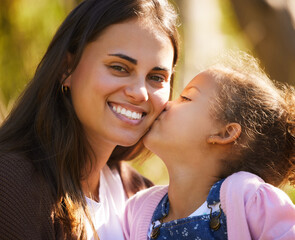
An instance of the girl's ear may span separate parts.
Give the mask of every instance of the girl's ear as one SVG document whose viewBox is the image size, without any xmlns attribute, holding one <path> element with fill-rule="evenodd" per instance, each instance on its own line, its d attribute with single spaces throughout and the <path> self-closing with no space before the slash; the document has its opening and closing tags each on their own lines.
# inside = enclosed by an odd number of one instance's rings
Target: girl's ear
<svg viewBox="0 0 295 240">
<path fill-rule="evenodd" d="M 231 124 L 227 124 L 223 130 L 219 133 L 218 134 L 209 136 L 207 140 L 207 143 L 212 144 L 226 144 L 234 142 L 240 135 L 241 133 L 241 128 L 240 124 L 236 123 L 229 123 Z"/>
</svg>

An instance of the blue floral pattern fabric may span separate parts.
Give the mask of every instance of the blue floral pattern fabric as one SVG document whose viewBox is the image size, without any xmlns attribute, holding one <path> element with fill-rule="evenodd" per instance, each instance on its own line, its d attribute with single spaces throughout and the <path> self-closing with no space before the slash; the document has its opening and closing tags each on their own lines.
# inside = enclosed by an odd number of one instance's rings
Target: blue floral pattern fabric
<svg viewBox="0 0 295 240">
<path fill-rule="evenodd" d="M 169 222 L 163 223 L 159 229 L 159 235 L 153 239 L 162 240 L 183 240 L 187 239 L 192 240 L 204 240 L 219 239 L 221 240 L 228 239 L 227 236 L 226 217 L 223 211 L 221 205 L 220 211 L 213 212 L 211 217 L 219 215 L 221 210 L 221 214 L 219 218 L 220 223 L 220 227 L 216 230 L 210 229 L 210 214 L 207 214 L 199 216 L 195 216 L 174 220 Z M 152 223 L 160 219 L 164 216 L 169 212 L 169 203 L 168 194 L 166 194 L 160 202 L 154 212 L 152 219 Z M 207 202 L 209 206 L 211 205 L 220 204 L 220 188 L 224 179 L 214 184 L 211 189 L 207 198 Z M 148 237 L 149 240 L 153 238 Z"/>
</svg>

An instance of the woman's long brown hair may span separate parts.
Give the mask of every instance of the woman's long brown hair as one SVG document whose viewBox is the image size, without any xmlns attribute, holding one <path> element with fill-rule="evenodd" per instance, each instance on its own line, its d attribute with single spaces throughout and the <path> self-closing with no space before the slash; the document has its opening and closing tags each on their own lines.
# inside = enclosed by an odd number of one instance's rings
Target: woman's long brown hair
<svg viewBox="0 0 295 240">
<path fill-rule="evenodd" d="M 176 26 L 176 14 L 172 6 L 165 0 L 85 0 L 72 11 L 64 21 L 56 33 L 39 65 L 33 78 L 17 101 L 13 109 L 0 128 L 0 153 L 6 154 L 13 153 L 29 160 L 49 185 L 54 203 L 54 213 L 59 222 L 63 225 L 65 237 L 81 239 L 85 237 L 84 215 L 88 216 L 84 194 L 81 188 L 80 181 L 83 177 L 82 172 L 89 160 L 93 159 L 93 154 L 82 127 L 75 113 L 71 100 L 70 94 L 62 94 L 61 87 L 63 77 L 75 70 L 85 47 L 89 42 L 94 41 L 105 28 L 112 24 L 136 17 L 147 18 L 170 38 L 174 49 L 174 66 L 178 57 L 178 36 Z M 125 171 L 119 162 L 131 155 L 135 158 L 143 149 L 140 143 L 131 147 L 116 147 L 109 161 L 109 165 L 118 168 L 121 175 Z M 123 181 L 125 188 L 130 192 L 138 190 L 141 186 L 135 186 L 136 178 L 131 179 L 126 176 L 127 181 Z M 72 59 L 71 66 L 67 61 L 67 56 L 70 52 Z M 150 185 L 147 181 L 139 183 Z"/>
</svg>

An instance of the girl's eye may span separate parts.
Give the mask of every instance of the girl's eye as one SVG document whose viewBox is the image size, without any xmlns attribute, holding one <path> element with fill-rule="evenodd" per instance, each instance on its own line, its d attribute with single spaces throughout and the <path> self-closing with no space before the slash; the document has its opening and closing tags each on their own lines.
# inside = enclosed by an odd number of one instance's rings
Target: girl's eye
<svg viewBox="0 0 295 240">
<path fill-rule="evenodd" d="M 153 81 L 161 83 L 166 81 L 166 78 L 160 75 L 152 75 L 148 76 L 149 79 Z"/>
<path fill-rule="evenodd" d="M 182 101 L 191 101 L 191 99 L 185 96 L 181 95 L 180 98 L 181 96 Z"/>
</svg>

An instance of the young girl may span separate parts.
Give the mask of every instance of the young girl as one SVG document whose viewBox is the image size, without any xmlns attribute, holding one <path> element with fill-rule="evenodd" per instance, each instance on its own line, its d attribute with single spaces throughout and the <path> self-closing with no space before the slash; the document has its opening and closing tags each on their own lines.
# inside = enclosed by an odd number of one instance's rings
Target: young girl
<svg viewBox="0 0 295 240">
<path fill-rule="evenodd" d="M 157 186 L 139 193 L 128 202 L 125 212 L 124 231 L 126 239 L 138 240 L 149 239 L 231 239 L 235 240 L 258 239 L 295 239 L 295 208 L 288 196 L 277 187 L 289 181 L 294 186 L 295 154 L 295 100 L 294 89 L 290 87 L 277 88 L 260 69 L 255 60 L 246 54 L 242 54 L 228 63 L 216 65 L 197 75 L 186 87 L 178 99 L 168 104 L 165 110 L 158 118 L 144 139 L 144 144 L 164 161 L 168 169 L 170 182 L 169 186 Z"/>
<path fill-rule="evenodd" d="M 161 113 L 169 99 L 172 75 L 178 58 L 178 36 L 176 26 L 177 14 L 167 0 L 84 0 L 68 15 L 56 33 L 36 71 L 35 75 L 21 96 L 10 114 L 0 127 L 0 239 L 88 239 L 119 240 L 124 238 L 120 220 L 128 197 L 141 189 L 148 187 L 152 184 L 133 170 L 122 164 L 122 160 L 137 156 L 142 153 L 143 147 L 140 140 L 157 116 Z"/>
</svg>

